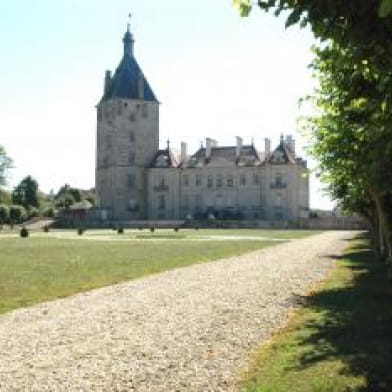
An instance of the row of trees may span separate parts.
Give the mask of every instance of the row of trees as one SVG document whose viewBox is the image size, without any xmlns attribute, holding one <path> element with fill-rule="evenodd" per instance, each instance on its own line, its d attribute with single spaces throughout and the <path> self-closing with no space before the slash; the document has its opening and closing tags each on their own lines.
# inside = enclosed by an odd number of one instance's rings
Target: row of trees
<svg viewBox="0 0 392 392">
<path fill-rule="evenodd" d="M 314 75 L 320 83 L 310 100 L 315 104 L 315 113 L 304 121 L 304 130 L 310 137 L 310 151 L 319 163 L 319 175 L 328 184 L 327 189 L 334 199 L 338 200 L 345 210 L 360 214 L 369 221 L 373 240 L 373 248 L 379 258 L 392 262 L 392 92 L 392 0 L 326 0 L 322 1 L 306 0 L 257 0 L 257 6 L 265 11 L 284 16 L 286 27 L 295 24 L 310 26 L 318 42 L 314 49 L 315 57 L 311 67 Z M 244 16 L 252 10 L 251 0 L 232 0 Z"/>
<path fill-rule="evenodd" d="M 3 147 L 0 145 L 0 225 L 8 222 L 12 224 L 40 215 L 50 217 L 54 216 L 55 210 L 61 208 L 68 208 L 73 204 L 87 199 L 91 204 L 95 205 L 95 196 L 93 190 L 83 190 L 74 188 L 67 184 L 61 187 L 57 193 L 52 192 L 49 194 L 45 194 L 39 190 L 38 182 L 31 176 L 26 177 L 10 192 L 3 188 L 6 184 L 7 172 L 12 166 L 12 161 L 7 155 Z"/>
</svg>

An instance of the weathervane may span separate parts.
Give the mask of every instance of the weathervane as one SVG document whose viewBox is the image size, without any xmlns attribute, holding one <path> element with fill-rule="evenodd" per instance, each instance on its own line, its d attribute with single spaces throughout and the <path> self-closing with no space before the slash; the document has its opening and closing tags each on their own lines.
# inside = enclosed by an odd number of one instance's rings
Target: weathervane
<svg viewBox="0 0 392 392">
<path fill-rule="evenodd" d="M 133 13 L 129 13 L 128 15 L 127 30 L 129 33 L 130 31 L 130 25 L 132 14 Z"/>
</svg>

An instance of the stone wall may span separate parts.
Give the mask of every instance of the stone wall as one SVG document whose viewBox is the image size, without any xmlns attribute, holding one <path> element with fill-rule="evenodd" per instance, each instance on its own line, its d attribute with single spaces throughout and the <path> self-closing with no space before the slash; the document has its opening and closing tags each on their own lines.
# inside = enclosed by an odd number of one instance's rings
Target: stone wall
<svg viewBox="0 0 392 392">
<path fill-rule="evenodd" d="M 309 199 L 308 195 L 309 189 L 307 175 L 307 169 L 299 165 L 288 164 L 276 165 L 267 164 L 260 166 L 207 166 L 183 169 L 156 168 L 148 170 L 148 210 L 150 219 L 184 219 L 191 215 L 194 219 L 199 212 L 203 213 L 207 211 L 218 212 L 240 213 L 243 219 L 291 220 L 307 216 Z M 164 208 L 161 204 L 164 198 Z"/>
<path fill-rule="evenodd" d="M 155 102 L 148 102 L 141 100 L 119 99 L 113 99 L 99 104 L 97 111 L 97 139 L 96 186 L 99 206 L 109 211 L 111 218 L 116 219 L 138 219 L 147 217 L 147 208 L 146 169 L 158 149 L 159 137 L 159 104 Z"/>
<path fill-rule="evenodd" d="M 342 217 L 325 217 L 302 219 L 298 219 L 298 228 L 303 229 L 312 229 L 319 230 L 317 229 L 346 230 L 367 230 L 368 226 L 367 222 L 357 217 L 344 216 Z"/>
</svg>

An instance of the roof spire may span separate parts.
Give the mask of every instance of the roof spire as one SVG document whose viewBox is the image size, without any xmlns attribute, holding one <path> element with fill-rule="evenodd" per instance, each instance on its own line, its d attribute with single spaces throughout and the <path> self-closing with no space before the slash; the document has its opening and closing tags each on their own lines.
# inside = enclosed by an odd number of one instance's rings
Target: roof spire
<svg viewBox="0 0 392 392">
<path fill-rule="evenodd" d="M 128 55 L 129 56 L 133 56 L 133 48 L 134 40 L 131 32 L 130 31 L 130 22 L 132 15 L 130 12 L 128 15 L 127 30 L 123 37 L 124 51 L 124 56 Z"/>
<path fill-rule="evenodd" d="M 130 12 L 128 15 L 127 31 L 129 34 L 130 32 L 130 24 L 132 15 Z"/>
</svg>

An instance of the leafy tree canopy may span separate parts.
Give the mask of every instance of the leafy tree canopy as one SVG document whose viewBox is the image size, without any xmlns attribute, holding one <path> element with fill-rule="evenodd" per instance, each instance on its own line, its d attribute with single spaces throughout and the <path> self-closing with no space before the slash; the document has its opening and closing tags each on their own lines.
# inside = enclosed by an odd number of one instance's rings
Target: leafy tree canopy
<svg viewBox="0 0 392 392">
<path fill-rule="evenodd" d="M 26 208 L 35 207 L 39 207 L 38 184 L 36 180 L 30 176 L 27 176 L 16 186 L 12 193 L 12 203 L 23 206 Z"/>
<path fill-rule="evenodd" d="M 86 190 L 81 189 L 72 187 L 68 184 L 61 187 L 54 197 L 56 207 L 63 207 L 68 208 L 73 204 L 80 201 L 84 200 L 88 200 L 91 204 L 95 205 L 95 193 L 94 189 Z"/>
<path fill-rule="evenodd" d="M 17 223 L 21 221 L 25 218 L 26 214 L 26 211 L 24 207 L 20 205 L 11 205 L 9 208 L 9 218 L 12 224 L 13 223 Z"/>
<path fill-rule="evenodd" d="M 297 23 L 302 27 L 309 25 L 314 33 L 315 37 L 323 41 L 330 39 L 344 47 L 350 47 L 354 56 L 358 59 L 370 59 L 382 69 L 391 68 L 392 60 L 392 0 L 325 0 L 321 1 L 307 0 L 257 0 L 256 5 L 263 10 L 272 12 L 277 16 L 282 14 L 286 19 L 286 28 Z M 249 0 L 232 0 L 233 4 L 239 11 L 242 16 L 247 16 L 252 8 L 253 2 Z"/>
<path fill-rule="evenodd" d="M 312 98 L 317 110 L 305 123 L 305 129 L 311 138 L 311 152 L 319 163 L 319 174 L 328 185 L 329 193 L 347 209 L 361 214 L 367 218 L 372 226 L 376 244 L 380 255 L 392 262 L 392 187 L 392 92 L 392 0 L 324 0 L 320 1 L 308 0 L 257 0 L 257 6 L 266 12 L 271 11 L 277 16 L 282 15 L 286 20 L 286 27 L 297 24 L 302 27 L 310 26 L 319 43 L 315 50 L 315 59 L 311 67 L 320 84 Z M 242 15 L 246 16 L 253 8 L 250 0 L 232 0 Z"/>
<path fill-rule="evenodd" d="M 12 162 L 11 158 L 7 156 L 6 152 L 3 146 L 0 145 L 0 186 L 2 186 L 6 184 L 6 178 L 7 172 L 12 166 Z"/>
</svg>

